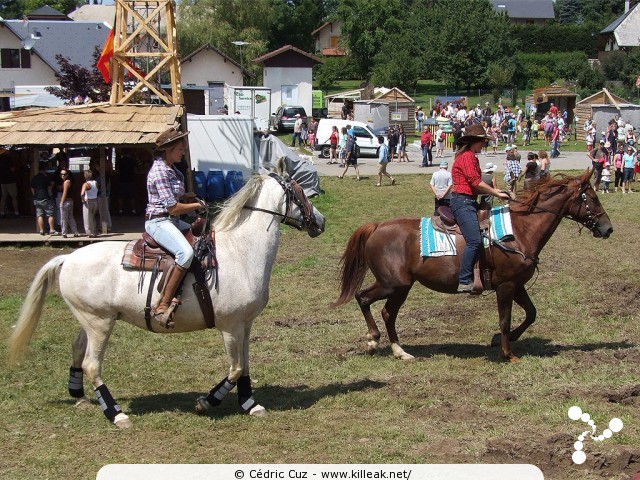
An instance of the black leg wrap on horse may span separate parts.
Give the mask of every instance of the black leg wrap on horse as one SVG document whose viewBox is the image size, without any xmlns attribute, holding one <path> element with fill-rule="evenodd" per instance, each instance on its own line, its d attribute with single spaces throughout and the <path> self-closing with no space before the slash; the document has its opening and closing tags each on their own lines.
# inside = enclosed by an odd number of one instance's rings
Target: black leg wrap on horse
<svg viewBox="0 0 640 480">
<path fill-rule="evenodd" d="M 117 414 L 123 412 L 112 396 L 109 391 L 105 384 L 103 384 L 95 389 L 95 394 L 96 398 L 106 417 L 112 422 L 113 422 Z"/>
<path fill-rule="evenodd" d="M 211 390 L 206 398 L 211 406 L 218 406 L 226 395 L 237 385 L 229 381 L 228 377 L 223 380 Z"/>
<path fill-rule="evenodd" d="M 243 413 L 249 413 L 250 411 L 257 403 L 254 399 L 252 393 L 250 377 L 248 376 L 243 376 L 238 379 L 237 383 L 238 389 L 238 398 L 240 409 Z"/>
<path fill-rule="evenodd" d="M 69 376 L 68 390 L 70 395 L 74 398 L 80 398 L 84 397 L 83 380 L 83 372 L 82 368 L 70 367 Z"/>
</svg>

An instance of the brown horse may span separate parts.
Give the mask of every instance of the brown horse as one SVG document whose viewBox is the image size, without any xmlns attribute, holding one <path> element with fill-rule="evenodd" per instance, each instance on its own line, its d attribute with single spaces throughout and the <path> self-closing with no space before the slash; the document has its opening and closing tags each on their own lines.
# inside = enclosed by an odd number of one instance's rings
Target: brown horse
<svg viewBox="0 0 640 480">
<path fill-rule="evenodd" d="M 516 341 L 535 320 L 536 310 L 524 286 L 534 275 L 541 251 L 563 218 L 569 218 L 589 229 L 595 237 L 608 238 L 613 230 L 611 223 L 590 183 L 591 171 L 587 171 L 578 177 L 559 175 L 540 182 L 534 189 L 521 195 L 509 203 L 515 241 L 505 243 L 503 247 L 492 245 L 486 254 L 491 270 L 491 287 L 496 293 L 499 315 L 500 333 L 494 336 L 492 345 L 500 344 L 502 357 L 510 362 L 519 360 L 511 351 L 510 342 Z M 389 338 L 393 354 L 396 358 L 413 359 L 399 344 L 395 324 L 397 315 L 415 281 L 430 289 L 444 293 L 456 293 L 460 256 L 422 257 L 419 248 L 420 230 L 418 218 L 402 218 L 381 222 L 368 223 L 357 228 L 350 238 L 341 260 L 341 295 L 332 307 L 347 304 L 354 295 L 366 320 L 368 328 L 368 352 L 373 353 L 379 349 L 380 334 L 370 309 L 371 303 L 387 299 L 381 312 Z M 514 300 L 525 312 L 525 319 L 517 328 L 511 330 L 512 305 Z M 359 290 L 369 268 L 375 277 L 374 284 L 363 290 Z M 458 253 L 462 251 L 464 240 L 460 235 L 456 239 Z"/>
</svg>

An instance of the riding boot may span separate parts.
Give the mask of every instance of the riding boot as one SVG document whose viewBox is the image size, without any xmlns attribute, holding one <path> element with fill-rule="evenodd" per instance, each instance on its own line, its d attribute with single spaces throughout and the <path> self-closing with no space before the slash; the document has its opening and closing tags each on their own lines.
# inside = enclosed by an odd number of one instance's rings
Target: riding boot
<svg viewBox="0 0 640 480">
<path fill-rule="evenodd" d="M 168 273 L 161 299 L 159 304 L 154 310 L 154 319 L 161 325 L 166 328 L 174 328 L 174 323 L 172 320 L 174 311 L 178 304 L 174 299 L 175 294 L 187 272 L 187 269 L 176 264 L 171 269 Z"/>
</svg>

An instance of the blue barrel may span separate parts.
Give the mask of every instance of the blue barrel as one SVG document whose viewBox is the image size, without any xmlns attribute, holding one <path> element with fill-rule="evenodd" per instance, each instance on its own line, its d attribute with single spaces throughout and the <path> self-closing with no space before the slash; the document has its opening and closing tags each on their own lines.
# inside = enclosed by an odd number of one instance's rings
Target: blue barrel
<svg viewBox="0 0 640 480">
<path fill-rule="evenodd" d="M 195 171 L 194 169 L 193 173 L 194 185 L 194 192 L 197 196 L 197 197 L 201 199 L 206 200 L 207 196 L 207 176 L 204 172 L 200 171 Z"/>
<path fill-rule="evenodd" d="M 224 178 L 222 170 L 209 170 L 207 177 L 207 189 L 206 187 L 208 201 L 223 200 L 225 191 L 224 182 Z"/>
<path fill-rule="evenodd" d="M 234 194 L 242 188 L 244 184 L 242 171 L 235 171 L 229 170 L 226 175 L 225 180 L 225 196 L 228 197 Z"/>
</svg>

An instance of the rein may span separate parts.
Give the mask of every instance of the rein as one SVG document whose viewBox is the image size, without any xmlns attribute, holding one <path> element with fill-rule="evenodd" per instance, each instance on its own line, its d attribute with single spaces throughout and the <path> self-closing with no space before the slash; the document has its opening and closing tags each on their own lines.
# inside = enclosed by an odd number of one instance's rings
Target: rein
<svg viewBox="0 0 640 480">
<path fill-rule="evenodd" d="M 271 173 L 269 176 L 276 179 L 285 192 L 286 200 L 286 208 L 285 215 L 279 212 L 246 205 L 242 207 L 252 211 L 256 211 L 282 217 L 281 223 L 291 226 L 299 230 L 302 230 L 313 222 L 313 210 L 311 204 L 304 194 L 302 187 L 294 180 L 285 181 L 275 173 Z M 292 204 L 297 205 L 302 213 L 302 219 L 295 218 L 290 215 L 292 208 Z"/>
<path fill-rule="evenodd" d="M 511 199 L 512 202 L 527 206 L 528 208 L 528 212 L 535 210 L 546 213 L 549 213 L 558 217 L 565 218 L 575 222 L 579 225 L 579 231 L 584 227 L 588 228 L 590 231 L 594 231 L 598 225 L 598 220 L 602 213 L 598 214 L 594 214 L 587 201 L 587 196 L 585 192 L 588 186 L 581 188 L 579 195 L 574 198 L 574 204 L 579 201 L 581 209 L 583 205 L 587 212 L 587 219 L 582 223 L 570 214 L 564 214 L 535 205 L 531 203 L 527 204 L 516 199 Z M 567 186 L 563 184 L 562 188 L 567 188 Z"/>
</svg>

